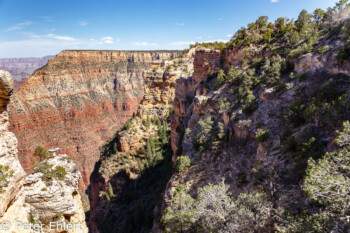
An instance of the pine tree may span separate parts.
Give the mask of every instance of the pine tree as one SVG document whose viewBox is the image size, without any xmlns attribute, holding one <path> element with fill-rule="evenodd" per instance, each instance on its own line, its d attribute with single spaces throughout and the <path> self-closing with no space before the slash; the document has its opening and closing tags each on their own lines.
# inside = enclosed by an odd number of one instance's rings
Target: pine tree
<svg viewBox="0 0 350 233">
<path fill-rule="evenodd" d="M 114 191 L 113 193 L 113 189 L 110 183 L 109 182 L 108 191 L 108 195 L 110 198 L 114 198 L 115 196 Z"/>
<path fill-rule="evenodd" d="M 217 77 L 216 81 L 214 85 L 214 89 L 218 89 L 226 80 L 226 76 L 223 70 L 221 69 L 218 74 Z"/>
<path fill-rule="evenodd" d="M 344 128 L 342 132 L 337 132 L 338 136 L 334 142 L 341 148 L 339 150 L 332 152 L 328 152 L 320 159 L 316 162 L 312 157 L 308 162 L 308 167 L 306 171 L 306 175 L 303 187 L 304 192 L 311 198 L 325 206 L 329 211 L 337 213 L 342 213 L 350 208 L 350 198 L 349 194 L 350 186 L 350 180 L 348 176 L 350 173 L 350 167 L 349 163 L 350 159 L 350 122 L 348 121 L 343 124 Z"/>
<path fill-rule="evenodd" d="M 116 154 L 118 153 L 117 143 L 115 142 L 113 147 L 115 155 Z"/>
<path fill-rule="evenodd" d="M 53 156 L 44 148 L 40 146 L 37 146 L 33 155 L 34 156 L 39 157 L 41 161 L 42 160 L 47 159 Z"/>
<path fill-rule="evenodd" d="M 168 126 L 166 121 L 164 119 L 162 127 L 161 140 L 163 144 L 167 142 L 167 130 Z"/>
<path fill-rule="evenodd" d="M 144 169 L 144 167 L 140 159 L 137 159 L 137 162 L 139 171 L 141 171 L 141 173 Z"/>
<path fill-rule="evenodd" d="M 146 160 L 149 162 L 151 162 L 153 157 L 152 145 L 151 142 L 152 138 L 151 138 L 149 139 L 148 139 L 147 143 L 147 147 Z"/>
<path fill-rule="evenodd" d="M 146 128 L 149 129 L 151 124 L 150 116 L 147 114 L 147 117 L 145 123 Z"/>
<path fill-rule="evenodd" d="M 106 191 L 105 196 L 108 202 L 109 201 L 111 200 L 109 195 Z"/>
<path fill-rule="evenodd" d="M 161 127 L 161 120 L 160 122 L 159 118 L 156 118 L 155 123 L 157 126 L 159 131 Z"/>
<path fill-rule="evenodd" d="M 186 232 L 190 228 L 194 221 L 195 211 L 194 205 L 196 201 L 188 194 L 184 185 L 179 185 L 174 193 L 174 197 L 173 197 L 171 206 L 166 209 L 162 222 L 166 229 L 166 232 Z"/>
</svg>

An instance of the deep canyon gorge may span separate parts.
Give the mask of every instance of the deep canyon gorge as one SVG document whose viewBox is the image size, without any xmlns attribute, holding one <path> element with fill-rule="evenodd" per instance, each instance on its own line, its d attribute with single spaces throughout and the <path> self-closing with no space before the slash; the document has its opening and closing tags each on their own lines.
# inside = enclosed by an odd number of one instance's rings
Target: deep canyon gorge
<svg viewBox="0 0 350 233">
<path fill-rule="evenodd" d="M 184 50 L 123 51 L 111 50 L 65 50 L 50 58 L 27 79 L 15 87 L 8 71 L 0 70 L 0 220 L 27 222 L 46 225 L 41 232 L 88 232 L 96 233 L 127 232 L 318 232 L 349 232 L 350 200 L 350 78 L 350 4 L 329 12 L 316 11 L 312 15 L 303 10 L 296 21 L 280 17 L 273 23 L 263 16 L 237 32 L 229 42 L 213 42 L 197 43 Z M 47 225 L 53 221 L 62 224 L 79 224 L 79 230 L 50 230 Z M 22 62 L 26 60 L 3 60 L 0 64 Z M 37 65 L 28 59 L 26 67 Z M 29 232 L 40 232 L 32 227 Z"/>
</svg>

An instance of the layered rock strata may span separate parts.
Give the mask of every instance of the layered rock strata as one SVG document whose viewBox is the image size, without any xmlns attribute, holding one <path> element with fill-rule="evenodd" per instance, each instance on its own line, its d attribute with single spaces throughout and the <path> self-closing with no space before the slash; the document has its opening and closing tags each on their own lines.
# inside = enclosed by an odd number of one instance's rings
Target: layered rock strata
<svg viewBox="0 0 350 233">
<path fill-rule="evenodd" d="M 137 112 L 138 106 L 144 95 L 145 77 L 153 62 L 158 62 L 178 56 L 178 52 L 159 51 L 149 52 L 105 51 L 64 51 L 59 54 L 45 66 L 34 73 L 28 80 L 27 84 L 20 89 L 14 96 L 9 107 L 10 123 L 10 130 L 16 134 L 19 142 L 19 158 L 25 170 L 30 171 L 31 164 L 38 161 L 31 154 L 38 145 L 48 148 L 53 147 L 61 147 L 61 152 L 69 154 L 77 164 L 82 172 L 84 184 L 88 184 L 90 175 L 99 156 L 99 147 L 110 137 L 129 119 Z"/>
<path fill-rule="evenodd" d="M 14 134 L 8 131 L 8 120 L 7 105 L 10 99 L 13 89 L 12 79 L 9 73 L 5 71 L 0 71 L 0 128 L 0 174 L 1 178 L 0 187 L 0 221 L 2 225 L 0 232 L 49 232 L 56 233 L 60 232 L 83 233 L 88 232 L 85 221 L 85 212 L 78 189 L 78 185 L 81 175 L 76 165 L 65 155 L 60 155 L 44 161 L 36 166 L 47 166 L 53 169 L 58 167 L 64 171 L 59 179 L 54 173 L 50 173 L 52 177 L 48 178 L 48 174 L 42 170 L 26 177 L 23 169 L 17 157 L 17 140 Z M 50 227 L 50 222 L 54 222 L 67 226 L 58 228 L 54 227 Z M 75 223 L 75 230 L 68 230 L 68 224 L 73 227 Z"/>
</svg>

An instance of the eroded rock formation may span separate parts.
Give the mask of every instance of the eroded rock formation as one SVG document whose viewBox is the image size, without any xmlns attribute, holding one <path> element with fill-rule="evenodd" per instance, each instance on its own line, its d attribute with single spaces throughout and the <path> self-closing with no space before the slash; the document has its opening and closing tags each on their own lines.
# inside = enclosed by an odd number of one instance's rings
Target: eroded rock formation
<svg viewBox="0 0 350 233">
<path fill-rule="evenodd" d="M 14 134 L 8 131 L 8 124 L 9 126 L 8 118 L 7 105 L 12 94 L 13 88 L 12 78 L 8 72 L 0 70 L 0 164 L 1 168 L 0 169 L 1 176 L 6 178 L 0 182 L 0 188 L 1 192 L 0 197 L 0 217 L 2 217 L 18 193 L 23 183 L 25 173 L 19 162 L 17 154 L 17 140 Z"/>
</svg>

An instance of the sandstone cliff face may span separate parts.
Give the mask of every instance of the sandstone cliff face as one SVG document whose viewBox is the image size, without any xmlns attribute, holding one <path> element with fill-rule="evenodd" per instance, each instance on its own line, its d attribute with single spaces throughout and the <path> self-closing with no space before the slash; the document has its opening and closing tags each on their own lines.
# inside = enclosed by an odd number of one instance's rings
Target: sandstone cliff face
<svg viewBox="0 0 350 233">
<path fill-rule="evenodd" d="M 62 51 L 54 60 L 49 61 L 48 65 L 36 71 L 29 79 L 26 85 L 15 94 L 9 106 L 10 128 L 17 136 L 19 143 L 19 158 L 25 170 L 29 171 L 32 163 L 37 160 L 31 156 L 36 146 L 40 145 L 47 148 L 52 147 L 60 147 L 62 152 L 71 155 L 81 170 L 84 183 L 88 185 L 90 175 L 99 156 L 98 148 L 111 136 L 129 119 L 137 112 L 139 102 L 143 99 L 145 70 L 149 68 L 152 62 L 175 57 L 179 54 L 175 52 L 134 52 L 112 51 Z"/>
</svg>

